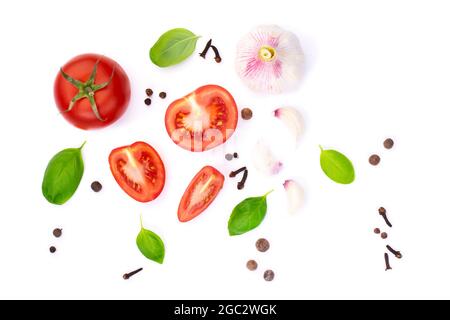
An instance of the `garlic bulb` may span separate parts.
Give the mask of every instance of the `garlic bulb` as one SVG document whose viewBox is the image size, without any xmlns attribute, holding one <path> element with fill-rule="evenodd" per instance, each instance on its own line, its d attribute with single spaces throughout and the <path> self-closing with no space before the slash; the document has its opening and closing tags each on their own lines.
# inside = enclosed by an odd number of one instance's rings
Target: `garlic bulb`
<svg viewBox="0 0 450 320">
<path fill-rule="evenodd" d="M 296 182 L 293 180 L 286 180 L 283 185 L 285 189 L 287 197 L 288 203 L 288 209 L 289 213 L 293 214 L 297 212 L 301 207 L 303 205 L 304 199 L 304 191 L 302 187 Z"/>
<path fill-rule="evenodd" d="M 282 167 L 282 163 L 276 159 L 272 152 L 267 145 L 259 141 L 256 146 L 253 153 L 253 162 L 256 169 L 262 173 L 269 175 L 273 175 L 277 174 L 281 171 Z"/>
<path fill-rule="evenodd" d="M 290 107 L 282 107 L 284 108 L 279 108 L 274 111 L 274 115 L 284 123 L 289 131 L 293 135 L 296 144 L 297 144 L 303 132 L 304 126 L 302 117 L 300 113 L 297 109 Z"/>
<path fill-rule="evenodd" d="M 255 28 L 249 33 L 241 39 L 238 45 L 236 61 L 236 69 L 238 74 L 248 87 L 255 91 L 270 93 L 279 93 L 291 89 L 297 85 L 301 78 L 303 73 L 304 61 L 304 56 L 299 40 L 296 35 L 275 25 L 262 25 Z"/>
</svg>

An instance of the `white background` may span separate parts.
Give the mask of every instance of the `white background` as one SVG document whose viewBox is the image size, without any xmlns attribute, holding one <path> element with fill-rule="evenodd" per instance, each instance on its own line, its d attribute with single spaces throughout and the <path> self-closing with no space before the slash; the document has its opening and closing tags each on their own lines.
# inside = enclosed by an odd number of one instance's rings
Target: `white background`
<svg viewBox="0 0 450 320">
<path fill-rule="evenodd" d="M 266 298 L 310 299 L 315 298 L 450 298 L 450 261 L 449 162 L 450 9 L 446 1 L 244 1 L 234 4 L 226 1 L 2 1 L 0 7 L 1 50 L 0 69 L 1 106 L 0 263 L 0 298 L 141 298 L 145 299 Z M 125 116 L 110 128 L 87 132 L 72 127 L 59 115 L 54 103 L 52 85 L 59 67 L 76 54 L 94 52 L 110 56 L 122 65 L 132 81 L 132 100 Z M 188 153 L 171 142 L 163 127 L 165 108 L 173 100 L 206 83 L 217 83 L 231 91 L 240 107 L 251 106 L 256 116 L 249 122 L 240 121 L 236 134 L 224 147 L 202 154 Z M 297 92 L 275 96 L 257 95 L 246 89 L 233 70 L 237 40 L 257 24 L 275 23 L 298 34 L 306 55 L 306 75 Z M 167 183 L 159 199 L 147 204 L 137 203 L 122 192 L 110 174 L 106 157 L 113 148 L 131 143 L 142 139 L 157 148 L 167 167 Z M 235 180 L 228 180 L 223 191 L 208 210 L 189 224 L 179 224 L 176 214 L 179 199 L 191 178 L 204 164 L 212 164 L 225 174 L 242 165 L 250 165 L 250 178 L 244 191 L 236 191 Z M 64 206 L 53 206 L 45 201 L 39 189 L 48 160 L 62 148 L 78 146 L 87 139 L 84 151 L 85 174 L 76 195 Z M 216 64 L 211 56 L 205 61 L 195 55 L 179 66 L 162 70 L 151 64 L 147 52 L 162 32 L 175 27 L 185 27 L 203 36 L 198 44 L 198 52 L 210 37 L 223 53 L 223 64 Z M 245 197 L 263 194 L 273 187 L 277 191 L 269 196 L 268 216 L 260 228 L 241 237 L 229 238 L 226 223 L 233 207 Z M 251 166 L 251 149 L 260 134 L 274 132 L 267 140 L 286 144 L 277 150 L 286 167 L 276 178 L 260 177 Z M 358 176 L 351 186 L 336 185 L 325 177 L 319 166 L 319 145 L 340 150 L 353 160 Z M 135 245 L 141 212 L 146 227 L 160 234 L 167 246 L 166 260 L 162 267 L 142 257 Z M 271 113 L 278 106 L 293 106 L 302 111 L 307 126 L 298 150 L 289 147 L 289 137 Z M 294 177 L 306 190 L 306 204 L 298 215 L 288 216 L 282 181 Z M 376 211 L 381 204 L 387 208 L 393 225 L 387 242 L 372 234 L 375 227 L 387 229 Z M 387 243 L 402 250 L 404 260 L 391 259 L 394 270 L 385 273 L 383 255 Z M 169 93 L 166 101 L 155 98 L 150 109 L 143 104 L 146 87 Z M 260 237 L 269 238 L 272 248 L 265 254 L 257 253 L 253 243 Z M 144 271 L 129 281 L 121 280 L 122 273 L 144 266 Z M 268 267 L 276 271 L 276 281 L 266 284 L 261 275 Z M 261 264 L 256 273 L 246 271 L 245 262 L 252 257 Z M 381 144 L 388 135 L 396 141 L 394 150 L 385 151 Z M 383 157 L 378 167 L 369 166 L 367 159 L 374 152 Z M 239 161 L 227 162 L 222 155 L 231 150 L 241 154 Z M 97 195 L 90 190 L 90 182 L 100 180 L 105 188 Z M 64 228 L 63 238 L 55 239 L 50 233 L 56 227 Z M 47 252 L 50 244 L 59 248 L 55 256 Z"/>
</svg>

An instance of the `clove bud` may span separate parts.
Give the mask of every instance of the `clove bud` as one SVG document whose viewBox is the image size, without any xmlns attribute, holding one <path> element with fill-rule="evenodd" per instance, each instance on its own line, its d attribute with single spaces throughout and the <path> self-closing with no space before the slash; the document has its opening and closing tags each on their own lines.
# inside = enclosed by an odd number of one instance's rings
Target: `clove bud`
<svg viewBox="0 0 450 320">
<path fill-rule="evenodd" d="M 394 250 L 391 246 L 387 245 L 386 247 L 396 258 L 401 259 L 402 259 L 403 256 L 402 255 L 400 251 L 398 251 Z"/>
<path fill-rule="evenodd" d="M 384 207 L 380 207 L 378 210 L 380 215 L 382 216 L 388 226 L 392 228 L 392 225 L 387 217 L 387 212 L 385 208 Z"/>
</svg>

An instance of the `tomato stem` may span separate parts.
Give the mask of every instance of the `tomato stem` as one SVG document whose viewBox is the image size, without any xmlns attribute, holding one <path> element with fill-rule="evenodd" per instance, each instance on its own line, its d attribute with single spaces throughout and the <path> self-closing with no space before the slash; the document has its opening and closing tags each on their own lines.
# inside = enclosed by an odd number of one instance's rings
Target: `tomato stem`
<svg viewBox="0 0 450 320">
<path fill-rule="evenodd" d="M 112 80 L 115 73 L 115 65 L 113 68 L 110 78 L 106 82 L 99 84 L 95 84 L 95 79 L 97 72 L 98 64 L 101 62 L 98 59 L 95 64 L 88 80 L 84 83 L 78 80 L 73 78 L 64 72 L 62 68 L 60 68 L 60 72 L 63 78 L 71 84 L 78 89 L 78 93 L 72 98 L 68 107 L 64 112 L 70 112 L 73 108 L 78 100 L 85 98 L 87 98 L 90 104 L 92 111 L 95 115 L 98 120 L 103 122 L 105 121 L 100 114 L 94 97 L 96 92 L 108 86 Z"/>
</svg>

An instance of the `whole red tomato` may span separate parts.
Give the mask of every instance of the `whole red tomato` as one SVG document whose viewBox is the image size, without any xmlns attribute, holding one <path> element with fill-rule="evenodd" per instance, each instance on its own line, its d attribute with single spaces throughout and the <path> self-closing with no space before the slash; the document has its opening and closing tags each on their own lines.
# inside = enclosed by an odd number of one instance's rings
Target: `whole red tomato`
<svg viewBox="0 0 450 320">
<path fill-rule="evenodd" d="M 113 123 L 121 117 L 127 109 L 130 98 L 130 84 L 129 79 L 125 72 L 120 65 L 113 60 L 105 56 L 96 54 L 83 54 L 72 59 L 63 66 L 57 76 L 54 85 L 54 95 L 57 107 L 61 112 L 65 119 L 77 127 L 85 130 L 105 127 Z"/>
</svg>

